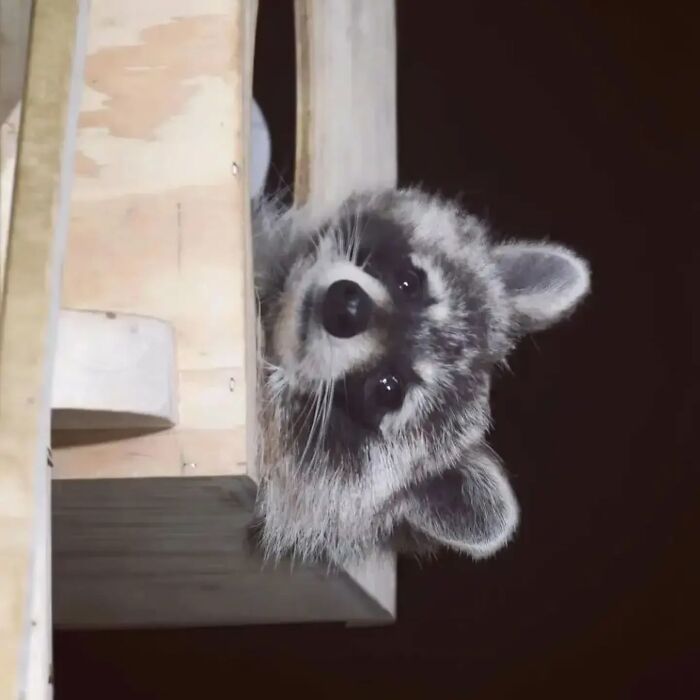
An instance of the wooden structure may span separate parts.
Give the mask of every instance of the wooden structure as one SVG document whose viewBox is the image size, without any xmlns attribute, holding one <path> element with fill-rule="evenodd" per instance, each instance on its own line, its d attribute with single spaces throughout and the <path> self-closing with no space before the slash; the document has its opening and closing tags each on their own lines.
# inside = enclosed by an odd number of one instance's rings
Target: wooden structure
<svg viewBox="0 0 700 700">
<path fill-rule="evenodd" d="M 246 531 L 256 493 L 255 313 L 250 236 L 247 151 L 256 9 L 254 0 L 35 0 L 22 114 L 12 103 L 13 82 L 3 96 L 2 209 L 3 292 L 0 332 L 0 698 L 41 697 L 48 679 L 50 616 L 47 555 L 53 556 L 53 622 L 58 625 L 85 627 L 217 625 L 334 620 L 365 624 L 391 621 L 395 611 L 395 566 L 392 556 L 381 552 L 353 571 L 264 565 L 247 548 Z M 296 0 L 297 68 L 297 158 L 295 196 L 320 216 L 358 188 L 396 183 L 394 0 Z M 52 547 L 48 547 L 49 495 L 46 453 L 52 442 Z M 0 0 L 12 17 L 24 22 L 17 0 Z M 17 57 L 24 30 L 20 26 L 10 49 Z"/>
</svg>

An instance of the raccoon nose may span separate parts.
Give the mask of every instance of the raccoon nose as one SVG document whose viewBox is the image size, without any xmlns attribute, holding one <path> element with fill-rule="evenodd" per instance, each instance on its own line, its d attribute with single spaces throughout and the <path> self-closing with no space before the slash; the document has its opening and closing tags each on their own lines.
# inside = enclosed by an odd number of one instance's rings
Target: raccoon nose
<svg viewBox="0 0 700 700">
<path fill-rule="evenodd" d="M 343 338 L 350 338 L 364 331 L 368 326 L 372 308 L 372 301 L 366 292 L 356 283 L 349 280 L 339 280 L 330 285 L 326 291 L 322 306 L 322 323 L 327 332 L 336 337 Z"/>
</svg>

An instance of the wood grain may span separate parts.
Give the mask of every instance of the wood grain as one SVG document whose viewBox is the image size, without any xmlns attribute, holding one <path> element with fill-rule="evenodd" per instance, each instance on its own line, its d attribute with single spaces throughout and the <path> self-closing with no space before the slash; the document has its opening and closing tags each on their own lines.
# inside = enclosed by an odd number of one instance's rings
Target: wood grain
<svg viewBox="0 0 700 700">
<path fill-rule="evenodd" d="M 0 699 L 48 692 L 47 644 L 50 637 L 46 537 L 49 502 L 46 455 L 49 442 L 50 396 L 62 260 L 67 226 L 70 177 L 73 169 L 74 138 L 78 112 L 81 65 L 87 3 L 77 0 L 37 0 L 34 6 L 26 88 L 19 139 L 19 153 L 14 188 L 14 205 L 10 222 L 0 327 L 0 541 Z"/>
<path fill-rule="evenodd" d="M 345 620 L 390 620 L 392 616 L 342 572 L 328 572 L 322 568 L 264 564 L 249 551 L 247 529 L 255 496 L 255 484 L 245 477 L 209 477 L 188 479 L 66 480 L 55 483 L 55 620 L 58 627 L 146 627 L 245 624 Z"/>
<path fill-rule="evenodd" d="M 395 186 L 397 175 L 395 10 L 393 0 L 295 0 L 297 63 L 297 101 L 295 198 L 298 204 L 308 204 L 321 218 L 354 191 Z"/>
</svg>

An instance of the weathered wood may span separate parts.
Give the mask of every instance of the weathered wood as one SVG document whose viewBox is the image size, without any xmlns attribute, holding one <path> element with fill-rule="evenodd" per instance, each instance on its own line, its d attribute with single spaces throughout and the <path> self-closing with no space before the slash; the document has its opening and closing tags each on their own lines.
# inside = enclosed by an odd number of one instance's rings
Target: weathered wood
<svg viewBox="0 0 700 700">
<path fill-rule="evenodd" d="M 335 207 L 354 191 L 396 185 L 397 173 L 395 8 L 393 0 L 295 0 L 297 64 L 297 100 L 295 198 L 298 204 L 307 204 L 320 216 Z"/>
<path fill-rule="evenodd" d="M 55 482 L 54 551 L 55 620 L 58 626 L 105 627 L 137 627 L 214 625 L 347 620 L 391 620 L 390 614 L 342 572 L 329 573 L 321 568 L 265 565 L 248 551 L 247 528 L 255 496 L 255 484 L 245 477 L 209 477 L 184 480 L 169 479 L 73 480 Z"/>
<path fill-rule="evenodd" d="M 21 126 L 19 156 L 14 187 L 14 204 L 10 225 L 0 327 L 0 530 L 0 698 L 39 697 L 48 693 L 50 624 L 49 619 L 46 532 L 49 504 L 47 469 L 47 446 L 49 442 L 50 392 L 58 310 L 61 265 L 67 227 L 70 177 L 73 169 L 74 138 L 78 111 L 86 2 L 79 0 L 37 0 L 34 5 L 31 45 Z"/>
</svg>

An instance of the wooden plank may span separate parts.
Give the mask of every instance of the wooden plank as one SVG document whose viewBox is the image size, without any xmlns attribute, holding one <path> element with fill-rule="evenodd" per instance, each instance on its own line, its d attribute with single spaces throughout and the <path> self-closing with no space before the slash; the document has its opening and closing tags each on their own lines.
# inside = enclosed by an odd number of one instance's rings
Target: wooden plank
<svg viewBox="0 0 700 700">
<path fill-rule="evenodd" d="M 37 513 L 35 548 L 36 555 L 32 581 L 30 624 L 28 647 L 28 670 L 26 676 L 26 687 L 23 700 L 50 700 L 53 694 L 52 632 L 52 590 L 51 505 L 50 501 L 51 487 L 50 464 L 43 476 L 43 482 L 40 486 L 41 491 Z"/>
<path fill-rule="evenodd" d="M 246 140 L 243 104 L 247 93 L 244 30 L 249 3 L 242 0 L 95 0 L 92 13 L 78 139 L 70 234 L 64 275 L 63 306 L 74 310 L 100 310 L 149 316 L 171 323 L 176 333 L 179 400 L 179 424 L 169 431 L 95 444 L 73 444 L 70 450 L 56 449 L 55 478 L 100 478 L 124 476 L 245 474 L 249 463 L 247 425 L 256 386 L 247 379 L 251 361 L 246 350 L 246 320 L 252 297 L 247 271 L 249 203 L 245 173 Z M 139 455 L 138 468 L 128 468 L 134 452 Z"/>
<path fill-rule="evenodd" d="M 7 258 L 0 328 L 0 528 L 0 698 L 16 698 L 36 688 L 47 690 L 49 622 L 45 614 L 32 628 L 30 613 L 49 609 L 37 597 L 47 600 L 46 551 L 41 549 L 49 503 L 46 474 L 46 453 L 49 437 L 51 374 L 59 296 L 61 263 L 68 217 L 69 189 L 79 97 L 82 42 L 87 3 L 79 0 L 36 0 L 34 8 L 30 50 Z"/>
<path fill-rule="evenodd" d="M 209 477 L 183 480 L 168 479 L 66 480 L 54 483 L 56 505 L 54 519 L 55 553 L 55 623 L 63 627 L 138 627 L 249 624 L 320 621 L 390 619 L 389 615 L 343 573 L 329 573 L 323 568 L 264 565 L 248 550 L 247 531 L 255 496 L 255 485 L 245 477 Z"/>
<path fill-rule="evenodd" d="M 396 185 L 397 173 L 395 8 L 393 0 L 295 0 L 297 63 L 297 118 L 295 196 L 296 204 L 307 204 L 319 217 L 333 209 L 353 191 Z"/>
<path fill-rule="evenodd" d="M 395 9 L 393 0 L 295 0 L 297 67 L 297 125 L 295 191 L 296 204 L 305 206 L 313 218 L 321 219 L 355 191 L 396 186 L 397 174 Z M 364 563 L 348 568 L 347 574 L 393 618 L 396 605 L 396 558 L 391 552 L 378 552 Z"/>
</svg>

